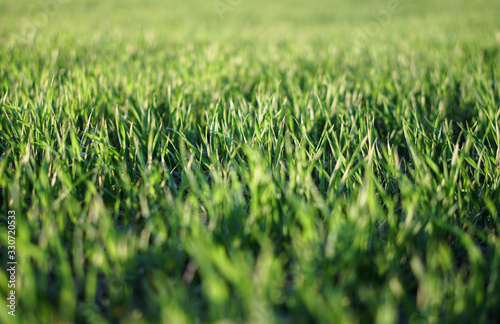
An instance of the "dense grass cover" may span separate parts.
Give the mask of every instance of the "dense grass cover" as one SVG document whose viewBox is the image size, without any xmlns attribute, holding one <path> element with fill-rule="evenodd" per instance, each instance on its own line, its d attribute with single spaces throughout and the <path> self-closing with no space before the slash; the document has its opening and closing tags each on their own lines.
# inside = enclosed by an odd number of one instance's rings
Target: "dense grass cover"
<svg viewBox="0 0 500 324">
<path fill-rule="evenodd" d="M 15 319 L 1 305 L 1 323 L 160 323 L 494 323 L 500 319 L 500 50 L 499 1 L 403 1 L 388 2 L 274 1 L 67 1 L 54 2 L 0 1 L 0 247 L 2 268 L 7 263 L 7 210 L 17 212 L 17 310 Z M 0 271 L 0 292 L 4 301 L 8 293 L 6 271 Z"/>
</svg>

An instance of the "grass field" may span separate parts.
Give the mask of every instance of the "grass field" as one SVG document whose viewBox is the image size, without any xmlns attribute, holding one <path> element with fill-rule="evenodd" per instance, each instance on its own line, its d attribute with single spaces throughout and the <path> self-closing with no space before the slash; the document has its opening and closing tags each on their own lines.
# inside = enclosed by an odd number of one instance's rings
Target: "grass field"
<svg viewBox="0 0 500 324">
<path fill-rule="evenodd" d="M 238 0 L 182 1 L 0 0 L 0 263 L 0 294 L 6 305 L 0 305 L 0 323 L 497 323 L 500 319 L 500 6 L 499 0 L 469 1 L 325 1 L 246 1 Z M 15 246 L 15 317 L 8 314 L 10 245 L 7 222 L 16 214 Z"/>
</svg>

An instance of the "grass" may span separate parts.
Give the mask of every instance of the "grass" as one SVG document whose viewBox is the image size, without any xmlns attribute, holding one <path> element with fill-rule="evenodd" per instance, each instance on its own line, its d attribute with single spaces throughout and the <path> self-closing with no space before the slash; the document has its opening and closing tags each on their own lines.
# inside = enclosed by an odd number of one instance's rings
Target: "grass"
<svg viewBox="0 0 500 324">
<path fill-rule="evenodd" d="M 219 10 L 215 1 L 88 1 L 43 2 L 39 3 L 0 1 L 0 243 L 2 268 L 7 260 L 7 210 L 17 214 L 17 317 L 0 312 L 1 323 L 373 323 L 494 323 L 500 320 L 500 70 L 499 2 L 399 1 L 398 11 L 381 20 L 377 13 L 390 7 L 389 2 L 357 0 L 350 4 L 326 1 L 235 1 Z M 8 273 L 1 271 L 0 292 L 7 299 Z"/>
</svg>

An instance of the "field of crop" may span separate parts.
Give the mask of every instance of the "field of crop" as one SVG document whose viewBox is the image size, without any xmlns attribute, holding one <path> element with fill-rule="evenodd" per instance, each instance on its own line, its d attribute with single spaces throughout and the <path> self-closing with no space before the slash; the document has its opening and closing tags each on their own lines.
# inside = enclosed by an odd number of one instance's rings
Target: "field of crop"
<svg viewBox="0 0 500 324">
<path fill-rule="evenodd" d="M 0 268 L 0 323 L 433 323 L 498 323 L 500 315 L 500 1 L 362 0 L 348 1 L 136 0 L 0 0 Z M 13 287 L 8 261 L 16 262 Z M 15 311 L 8 307 L 14 289 Z M 16 232 L 7 232 L 13 218 Z"/>
</svg>

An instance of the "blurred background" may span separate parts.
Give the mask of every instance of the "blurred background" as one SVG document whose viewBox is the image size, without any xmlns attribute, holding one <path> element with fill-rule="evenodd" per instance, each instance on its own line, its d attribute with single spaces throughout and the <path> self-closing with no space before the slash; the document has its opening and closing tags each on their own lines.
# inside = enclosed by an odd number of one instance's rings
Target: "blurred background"
<svg viewBox="0 0 500 324">
<path fill-rule="evenodd" d="M 69 0 L 11 1 L 1 0 L 0 5 L 0 35 L 2 43 L 30 43 L 34 37 L 37 41 L 52 40 L 60 38 L 72 39 L 76 43 L 87 44 L 112 40 L 125 42 L 140 39 L 147 44 L 167 43 L 214 42 L 234 39 L 261 42 L 266 41 L 275 42 L 286 41 L 307 42 L 326 41 L 330 43 L 348 47 L 355 41 L 418 40 L 424 35 L 426 40 L 449 41 L 453 42 L 459 39 L 473 39 L 479 37 L 488 42 L 499 41 L 500 27 L 498 20 L 500 13 L 500 2 L 491 0 L 471 1 L 446 1 L 376 0 L 332 1 L 320 0 L 306 1 L 288 0 L 269 1 L 219 0 L 197 1 L 148 0 L 144 1 L 132 0 Z M 483 30 L 491 30 L 486 36 Z"/>
</svg>

